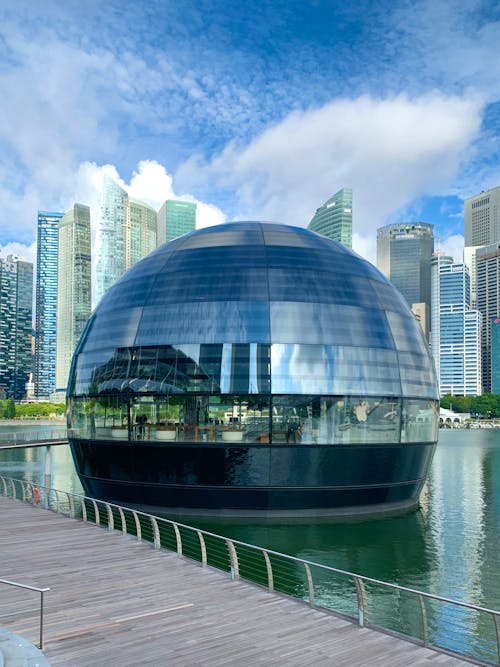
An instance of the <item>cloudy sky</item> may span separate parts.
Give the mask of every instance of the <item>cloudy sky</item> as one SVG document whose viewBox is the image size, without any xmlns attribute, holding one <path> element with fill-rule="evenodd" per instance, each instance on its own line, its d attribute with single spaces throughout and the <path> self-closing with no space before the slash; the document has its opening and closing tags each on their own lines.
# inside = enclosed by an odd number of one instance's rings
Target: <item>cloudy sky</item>
<svg viewBox="0 0 500 667">
<path fill-rule="evenodd" d="M 34 258 L 37 210 L 65 211 L 76 201 L 92 206 L 93 224 L 97 224 L 102 176 L 106 172 L 123 183 L 132 195 L 158 207 L 167 198 L 180 197 L 199 202 L 199 226 L 237 219 L 265 219 L 306 226 L 317 208 L 340 187 L 353 187 L 353 248 L 374 261 L 376 228 L 390 222 L 421 220 L 436 224 L 435 236 L 458 260 L 463 239 L 463 198 L 500 184 L 500 4 L 495 0 L 368 1 L 308 0 L 63 0 L 0 0 L 0 244 L 2 256 L 12 252 Z"/>
</svg>

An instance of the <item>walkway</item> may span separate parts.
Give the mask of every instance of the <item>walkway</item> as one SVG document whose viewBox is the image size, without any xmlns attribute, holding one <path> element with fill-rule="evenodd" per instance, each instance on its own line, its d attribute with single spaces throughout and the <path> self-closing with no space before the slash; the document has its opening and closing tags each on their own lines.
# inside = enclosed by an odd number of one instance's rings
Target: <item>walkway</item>
<svg viewBox="0 0 500 667">
<path fill-rule="evenodd" d="M 322 666 L 419 667 L 471 665 L 466 662 L 372 630 L 361 628 L 336 616 L 312 609 L 301 602 L 276 595 L 242 581 L 232 581 L 227 574 L 200 566 L 165 550 L 154 550 L 149 543 L 139 543 L 133 538 L 0 496 L 0 574 L 2 578 L 51 589 L 45 596 L 45 654 L 53 667 L 60 665 L 75 667 L 201 666 L 220 667 L 225 666 L 252 667 L 258 665 L 286 667 Z M 38 641 L 39 595 L 10 587 L 1 587 L 0 592 L 0 625 L 34 643 Z"/>
</svg>

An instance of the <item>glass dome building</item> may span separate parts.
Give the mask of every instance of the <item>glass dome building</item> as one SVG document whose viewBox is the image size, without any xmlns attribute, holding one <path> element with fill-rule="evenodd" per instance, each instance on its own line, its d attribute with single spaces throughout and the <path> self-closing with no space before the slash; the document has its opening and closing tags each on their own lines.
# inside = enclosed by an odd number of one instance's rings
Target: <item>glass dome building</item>
<svg viewBox="0 0 500 667">
<path fill-rule="evenodd" d="M 324 514 L 396 511 L 416 506 L 437 441 L 438 418 L 436 381 L 431 357 L 418 325 L 401 295 L 376 268 L 340 244 L 305 229 L 269 223 L 238 222 L 194 231 L 164 245 L 136 264 L 107 292 L 89 320 L 74 355 L 68 389 L 68 434 L 76 466 L 85 491 L 96 497 L 195 512 Z"/>
</svg>

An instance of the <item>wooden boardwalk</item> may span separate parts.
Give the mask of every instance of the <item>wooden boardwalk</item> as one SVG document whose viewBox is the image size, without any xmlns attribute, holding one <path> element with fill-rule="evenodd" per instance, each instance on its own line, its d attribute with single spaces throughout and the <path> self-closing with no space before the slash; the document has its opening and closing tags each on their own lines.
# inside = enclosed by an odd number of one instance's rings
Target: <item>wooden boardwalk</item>
<svg viewBox="0 0 500 667">
<path fill-rule="evenodd" d="M 359 627 L 334 615 L 311 609 L 306 604 L 271 593 L 243 581 L 232 581 L 227 574 L 201 566 L 165 550 L 154 550 L 150 543 L 138 543 L 135 538 L 75 520 L 7 498 L 0 497 L 0 578 L 51 589 L 45 597 L 45 654 L 53 666 L 64 665 L 69 667 L 208 666 L 322 666 L 419 667 L 471 665 L 466 662 L 372 630 Z M 38 642 L 39 594 L 6 586 L 0 586 L 0 625 L 34 643 Z"/>
</svg>

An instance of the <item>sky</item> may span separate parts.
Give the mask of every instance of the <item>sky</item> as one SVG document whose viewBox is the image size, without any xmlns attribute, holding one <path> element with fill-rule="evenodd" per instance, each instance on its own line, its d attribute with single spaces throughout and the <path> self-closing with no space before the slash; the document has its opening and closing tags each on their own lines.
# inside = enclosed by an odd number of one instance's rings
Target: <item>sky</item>
<svg viewBox="0 0 500 667">
<path fill-rule="evenodd" d="M 12 253 L 35 259 L 37 211 L 66 211 L 76 202 L 91 206 L 93 229 L 97 228 L 103 173 L 114 177 L 135 197 L 159 208 L 166 198 L 180 198 L 198 202 L 198 227 L 234 220 L 269 220 L 307 227 L 316 209 L 341 187 L 353 188 L 353 248 L 364 257 L 375 262 L 377 228 L 387 223 L 414 221 L 433 222 L 438 245 L 460 261 L 463 242 L 463 199 L 500 184 L 500 3 L 476 0 L 408 0 L 342 2 L 333 0 L 87 0 L 0 0 L 0 256 Z"/>
</svg>

